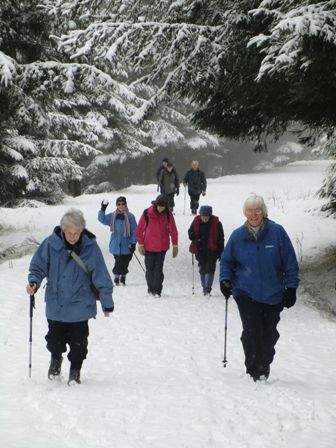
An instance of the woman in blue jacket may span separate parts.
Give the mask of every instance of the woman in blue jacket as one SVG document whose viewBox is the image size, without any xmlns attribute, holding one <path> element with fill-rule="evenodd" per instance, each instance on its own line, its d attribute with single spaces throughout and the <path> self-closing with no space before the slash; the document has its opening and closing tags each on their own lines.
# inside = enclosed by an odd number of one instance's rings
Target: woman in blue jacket
<svg viewBox="0 0 336 448">
<path fill-rule="evenodd" d="M 299 284 L 297 259 L 291 241 L 282 226 L 268 219 L 266 206 L 261 196 L 251 195 L 244 203 L 243 211 L 247 221 L 232 233 L 222 254 L 220 265 L 220 289 L 227 300 L 232 294 L 238 306 L 243 328 L 241 339 L 245 356 L 246 373 L 250 375 L 256 381 L 264 377 L 268 378 L 275 351 L 274 347 L 279 337 L 277 326 L 284 306 L 288 308 L 294 305 L 296 301 L 296 290 Z"/>
<path fill-rule="evenodd" d="M 108 200 L 102 200 L 101 208 L 98 213 L 98 220 L 105 225 L 110 226 L 111 236 L 109 246 L 109 250 L 114 256 L 115 260 L 115 264 L 112 271 L 114 275 L 114 281 L 115 285 L 126 286 L 126 276 L 128 272 L 128 267 L 136 247 L 136 238 L 135 233 L 137 224 L 134 215 L 130 213 L 127 207 L 127 202 L 125 196 L 119 196 L 116 201 L 116 209 L 113 213 L 106 214 L 106 209 L 108 205 Z"/>
<path fill-rule="evenodd" d="M 46 336 L 47 348 L 51 353 L 51 359 L 48 372 L 49 379 L 53 379 L 61 374 L 62 355 L 67 349 L 66 344 L 70 347 L 68 358 L 70 362 L 69 384 L 74 381 L 80 384 L 80 370 L 88 352 L 87 348 L 89 331 L 88 320 L 95 317 L 97 312 L 96 293 L 98 292 L 104 314 L 107 318 L 114 309 L 112 294 L 113 285 L 100 249 L 93 234 L 85 229 L 85 221 L 82 212 L 76 209 L 71 209 L 62 216 L 60 225 L 55 228 L 53 233 L 42 242 L 31 260 L 26 290 L 28 294 L 33 295 L 41 285 L 43 278 L 48 279 L 45 291 L 46 315 L 48 322 L 48 332 Z"/>
</svg>

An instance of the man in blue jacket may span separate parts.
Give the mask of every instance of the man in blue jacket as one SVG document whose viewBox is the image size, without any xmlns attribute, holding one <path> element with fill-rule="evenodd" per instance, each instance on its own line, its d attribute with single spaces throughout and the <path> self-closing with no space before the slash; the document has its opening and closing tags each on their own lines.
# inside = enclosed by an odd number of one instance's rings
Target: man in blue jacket
<svg viewBox="0 0 336 448">
<path fill-rule="evenodd" d="M 88 337 L 89 333 L 88 320 L 95 317 L 97 313 L 96 297 L 98 294 L 105 317 L 108 317 L 114 308 L 112 296 L 112 281 L 107 269 L 103 256 L 94 235 L 85 229 L 85 221 L 82 212 L 76 209 L 71 209 L 62 216 L 60 225 L 55 228 L 52 234 L 43 241 L 31 260 L 26 291 L 31 295 L 36 292 L 45 277 L 47 281 L 45 293 L 46 315 L 48 322 L 48 332 L 46 336 L 47 348 L 51 353 L 51 359 L 48 374 L 49 379 L 53 379 L 61 374 L 62 354 L 67 351 L 66 343 L 70 347 L 68 358 L 71 364 L 68 383 L 76 382 L 80 384 L 80 373 L 83 362 L 87 355 Z"/>
<path fill-rule="evenodd" d="M 275 354 L 275 345 L 280 336 L 276 328 L 280 318 L 280 314 L 284 307 L 288 308 L 294 305 L 296 301 L 296 292 L 299 282 L 298 274 L 299 270 L 294 248 L 288 236 L 282 226 L 268 219 L 266 206 L 261 196 L 252 195 L 245 201 L 243 209 L 246 220 L 245 224 L 234 231 L 229 239 L 221 257 L 220 268 L 220 289 L 227 300 L 232 294 L 238 306 L 243 328 L 241 339 L 245 356 L 246 373 L 250 375 L 256 381 L 264 377 L 268 378 L 271 364 Z"/>
</svg>

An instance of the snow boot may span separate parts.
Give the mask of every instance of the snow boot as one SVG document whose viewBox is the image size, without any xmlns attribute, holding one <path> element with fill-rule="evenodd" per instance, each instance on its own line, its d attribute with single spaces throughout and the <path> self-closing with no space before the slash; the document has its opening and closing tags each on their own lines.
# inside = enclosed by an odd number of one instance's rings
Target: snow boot
<svg viewBox="0 0 336 448">
<path fill-rule="evenodd" d="M 51 380 L 60 375 L 61 371 L 61 367 L 63 359 L 62 355 L 60 358 L 56 358 L 52 357 L 50 363 L 48 371 L 48 378 Z"/>
<path fill-rule="evenodd" d="M 119 276 L 115 276 L 114 279 L 114 284 L 117 286 L 120 284 L 119 281 L 120 283 Z"/>
<path fill-rule="evenodd" d="M 122 275 L 120 277 L 120 285 L 122 286 L 126 286 L 126 276 Z"/>
<path fill-rule="evenodd" d="M 80 377 L 80 371 L 81 370 L 77 369 L 70 368 L 68 384 L 69 385 L 73 384 L 75 382 L 79 384 L 81 384 Z"/>
</svg>

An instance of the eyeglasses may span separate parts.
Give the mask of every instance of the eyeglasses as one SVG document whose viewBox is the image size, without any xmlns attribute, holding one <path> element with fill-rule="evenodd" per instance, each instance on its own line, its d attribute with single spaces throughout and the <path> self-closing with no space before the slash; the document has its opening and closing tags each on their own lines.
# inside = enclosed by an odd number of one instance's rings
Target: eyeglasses
<svg viewBox="0 0 336 448">
<path fill-rule="evenodd" d="M 246 214 L 247 214 L 251 215 L 255 213 L 255 214 L 260 215 L 263 213 L 262 209 L 258 208 L 254 209 L 246 209 Z"/>
<path fill-rule="evenodd" d="M 118 201 L 117 206 L 124 205 L 125 207 L 126 203 L 124 202 L 119 202 Z"/>
</svg>

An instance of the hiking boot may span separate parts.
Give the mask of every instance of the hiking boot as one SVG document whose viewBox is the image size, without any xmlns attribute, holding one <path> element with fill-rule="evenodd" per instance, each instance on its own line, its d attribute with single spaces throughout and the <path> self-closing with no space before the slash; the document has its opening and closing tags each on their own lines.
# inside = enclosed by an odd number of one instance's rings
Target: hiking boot
<svg viewBox="0 0 336 448">
<path fill-rule="evenodd" d="M 120 276 L 120 284 L 121 286 L 125 286 L 126 284 L 126 276 Z"/>
<path fill-rule="evenodd" d="M 61 371 L 61 367 L 63 359 L 62 355 L 60 358 L 53 358 L 52 356 L 50 363 L 48 371 L 48 378 L 51 380 L 60 375 Z"/>
<path fill-rule="evenodd" d="M 119 284 L 119 276 L 115 276 L 114 281 L 114 283 L 117 287 Z"/>
<path fill-rule="evenodd" d="M 80 378 L 80 370 L 78 369 L 72 369 L 71 367 L 69 374 L 68 386 L 69 385 L 71 385 L 71 383 L 75 382 L 79 384 L 81 383 Z"/>
</svg>

